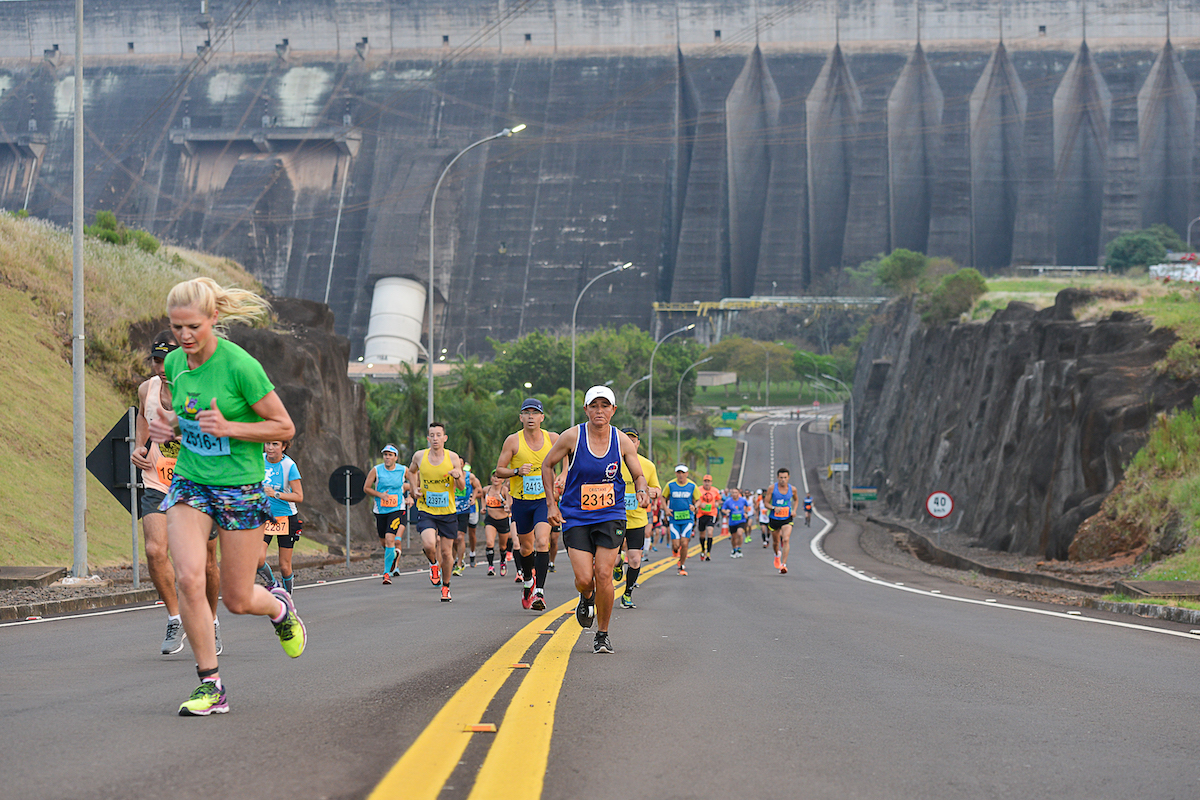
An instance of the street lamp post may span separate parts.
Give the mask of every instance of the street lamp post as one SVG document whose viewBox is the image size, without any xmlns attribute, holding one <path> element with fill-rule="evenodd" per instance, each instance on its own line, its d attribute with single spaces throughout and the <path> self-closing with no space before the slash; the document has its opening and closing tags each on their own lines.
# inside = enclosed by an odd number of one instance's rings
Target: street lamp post
<svg viewBox="0 0 1200 800">
<path fill-rule="evenodd" d="M 848 415 L 849 423 L 849 473 L 848 478 L 849 484 L 850 508 L 853 509 L 854 469 L 854 441 L 853 398 L 852 388 L 843 381 L 826 373 L 822 373 L 822 377 L 826 378 L 840 385 L 847 390 L 849 394 L 847 400 L 849 404 L 849 411 Z"/>
<path fill-rule="evenodd" d="M 681 375 L 677 389 L 677 413 L 676 417 L 677 459 L 678 464 L 681 459 L 681 396 L 682 384 L 687 373 L 695 367 L 713 360 L 713 357 L 709 357 L 693 363 L 686 368 Z"/>
<path fill-rule="evenodd" d="M 431 197 L 430 214 L 428 294 L 427 320 L 428 328 L 428 354 L 435 352 L 433 339 L 434 331 L 434 276 L 435 230 L 435 208 L 437 194 L 444 178 L 455 163 L 465 154 L 476 147 L 496 139 L 509 137 L 524 130 L 526 125 L 522 123 L 484 138 L 469 145 L 455 155 L 442 171 L 436 183 Z M 434 417 L 434 391 L 433 364 L 431 356 L 427 361 L 428 376 L 427 403 L 427 423 L 432 424 Z"/>
<path fill-rule="evenodd" d="M 818 392 L 823 391 L 829 396 L 836 399 L 836 394 L 830 386 L 818 379 L 814 378 L 813 383 Z M 832 436 L 830 435 L 825 437 L 826 441 L 826 464 L 832 464 L 834 455 L 832 441 Z M 839 472 L 839 481 L 841 480 Z"/>
<path fill-rule="evenodd" d="M 649 373 L 636 380 L 625 390 L 622 401 L 622 406 L 623 408 L 627 406 L 628 398 L 631 391 L 638 384 L 650 378 Z"/>
<path fill-rule="evenodd" d="M 655 343 L 649 366 L 647 421 L 647 432 L 648 456 L 652 462 L 654 458 L 652 447 L 653 443 L 653 370 L 654 360 L 658 349 L 665 341 L 673 336 L 695 328 L 697 324 L 693 323 L 668 333 Z"/>
<path fill-rule="evenodd" d="M 583 296 L 592 285 L 605 276 L 628 269 L 632 266 L 632 262 L 627 262 L 622 265 L 610 269 L 596 276 L 585 285 L 578 295 L 573 308 L 571 328 L 571 383 L 570 387 L 571 405 L 571 426 L 574 427 L 576 420 L 575 394 L 576 388 L 576 317 L 579 304 Z"/>
<path fill-rule="evenodd" d="M 1189 222 L 1187 229 L 1187 248 L 1190 254 L 1191 250 L 1191 235 L 1192 227 L 1196 222 L 1200 222 L 1200 217 L 1197 217 Z"/>
</svg>

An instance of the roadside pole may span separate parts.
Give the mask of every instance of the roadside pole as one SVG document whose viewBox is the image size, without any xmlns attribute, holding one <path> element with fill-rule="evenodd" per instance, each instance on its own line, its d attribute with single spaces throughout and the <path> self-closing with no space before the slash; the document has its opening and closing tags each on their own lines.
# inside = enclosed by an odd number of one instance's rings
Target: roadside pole
<svg viewBox="0 0 1200 800">
<path fill-rule="evenodd" d="M 138 468 L 129 458 L 129 486 L 130 490 L 129 505 L 131 520 L 132 553 L 131 557 L 133 584 L 135 590 L 140 587 L 140 563 L 138 549 Z M 129 445 L 130 455 L 136 448 L 136 420 L 138 411 L 137 407 L 130 406 L 127 411 L 128 434 L 125 438 Z"/>
</svg>

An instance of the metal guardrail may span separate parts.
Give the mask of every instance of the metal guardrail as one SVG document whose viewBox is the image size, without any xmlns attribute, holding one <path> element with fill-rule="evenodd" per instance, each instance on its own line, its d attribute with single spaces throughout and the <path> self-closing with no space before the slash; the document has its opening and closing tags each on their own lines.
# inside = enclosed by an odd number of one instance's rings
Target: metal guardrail
<svg viewBox="0 0 1200 800">
<path fill-rule="evenodd" d="M 890 298 L 882 297 L 833 297 L 755 296 L 748 298 L 725 298 L 719 301 L 667 302 L 654 302 L 653 306 L 654 312 L 694 313 L 704 317 L 713 311 L 744 310 L 779 307 L 827 308 L 845 310 L 878 306 L 886 302 Z"/>
<path fill-rule="evenodd" d="M 1020 266 L 1015 269 L 1020 271 L 1035 272 L 1040 276 L 1048 272 L 1067 272 L 1071 273 L 1088 272 L 1106 272 L 1105 267 L 1095 266 L 1043 265 L 1034 265 L 1030 266 Z"/>
</svg>

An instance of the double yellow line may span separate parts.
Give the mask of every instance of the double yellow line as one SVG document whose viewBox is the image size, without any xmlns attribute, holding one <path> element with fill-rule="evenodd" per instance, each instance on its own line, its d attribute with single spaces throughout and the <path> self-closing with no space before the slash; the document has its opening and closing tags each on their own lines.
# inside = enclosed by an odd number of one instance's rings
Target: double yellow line
<svg viewBox="0 0 1200 800">
<path fill-rule="evenodd" d="M 541 796 L 552 735 L 557 701 L 572 650 L 584 629 L 578 628 L 573 618 L 577 600 L 569 601 L 534 619 L 497 650 L 451 698 L 368 797 L 372 800 L 436 800 L 476 734 L 493 738 L 469 796 L 473 800 L 528 800 Z M 525 673 L 499 725 L 482 720 L 488 706 L 515 669 Z M 676 559 L 667 556 L 647 568 L 639 577 L 643 581 L 672 567 Z M 520 660 L 543 635 L 551 636 L 527 665 Z M 562 616 L 567 616 L 554 632 L 547 628 Z M 511 769 L 518 762 L 529 768 Z"/>
</svg>

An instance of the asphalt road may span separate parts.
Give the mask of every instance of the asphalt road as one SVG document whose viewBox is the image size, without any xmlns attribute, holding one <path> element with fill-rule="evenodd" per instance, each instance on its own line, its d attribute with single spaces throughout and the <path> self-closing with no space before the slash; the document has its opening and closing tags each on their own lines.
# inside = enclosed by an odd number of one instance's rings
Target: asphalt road
<svg viewBox="0 0 1200 800">
<path fill-rule="evenodd" d="M 183 720 L 173 713 L 196 683 L 190 653 L 159 657 L 162 610 L 138 610 L 0 627 L 0 796 L 13 798 L 432 797 L 829 798 L 1196 798 L 1200 792 L 1196 637 L 1180 627 L 1019 603 L 879 564 L 857 549 L 857 527 L 836 520 L 817 492 L 817 511 L 833 528 L 817 548 L 808 545 L 821 520 L 795 534 L 787 577 L 772 569 L 770 551 L 750 545 L 743 559 L 730 559 L 728 542 L 717 543 L 713 562 L 689 561 L 690 575 L 648 574 L 635 594 L 638 609 L 614 612 L 615 655 L 591 655 L 591 635 L 577 632 L 565 556 L 548 584 L 549 602 L 562 605 L 539 617 L 519 608 L 519 590 L 509 578 L 486 579 L 478 569 L 453 582 L 454 603 L 442 605 L 424 575 L 408 575 L 387 588 L 370 579 L 297 589 L 297 603 L 312 636 L 306 653 L 294 662 L 283 655 L 267 621 L 223 616 L 223 669 L 232 711 L 221 717 Z M 747 483 L 765 486 L 774 465 L 789 464 L 800 487 L 796 423 L 760 423 L 748 433 Z M 802 434 L 807 460 L 814 460 L 819 437 Z M 465 733 L 464 723 L 496 724 L 497 732 Z"/>
</svg>

